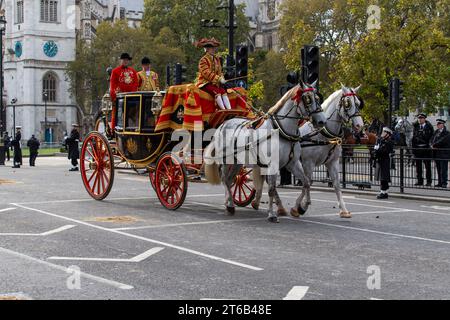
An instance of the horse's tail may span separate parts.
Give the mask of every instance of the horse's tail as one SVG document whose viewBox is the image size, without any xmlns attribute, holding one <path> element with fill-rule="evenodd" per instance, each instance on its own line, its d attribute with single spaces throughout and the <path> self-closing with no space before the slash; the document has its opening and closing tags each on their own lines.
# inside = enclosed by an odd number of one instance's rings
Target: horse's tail
<svg viewBox="0 0 450 320">
<path fill-rule="evenodd" d="M 219 167 L 217 163 L 213 158 L 215 155 L 215 150 L 214 143 L 210 143 L 206 148 L 204 152 L 205 164 L 204 170 L 205 172 L 205 176 L 207 180 L 210 184 L 217 185 L 221 183 L 221 179 L 219 169 Z"/>
<path fill-rule="evenodd" d="M 252 174 L 253 172 L 253 183 L 256 191 L 261 190 L 262 190 L 264 183 L 264 178 L 261 174 L 261 170 L 260 167 L 256 166 L 253 169 Z"/>
</svg>

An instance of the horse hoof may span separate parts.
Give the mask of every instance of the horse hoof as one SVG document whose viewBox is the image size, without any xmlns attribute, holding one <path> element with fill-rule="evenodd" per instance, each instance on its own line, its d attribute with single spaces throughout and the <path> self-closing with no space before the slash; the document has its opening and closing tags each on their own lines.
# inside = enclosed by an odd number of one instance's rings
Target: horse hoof
<svg viewBox="0 0 450 320">
<path fill-rule="evenodd" d="M 235 208 L 233 207 L 229 207 L 227 206 L 226 208 L 226 212 L 231 215 L 234 215 L 235 213 Z"/>
<path fill-rule="evenodd" d="M 298 212 L 300 215 L 304 215 L 306 212 L 305 208 L 304 210 L 300 205 L 298 208 Z"/>
<path fill-rule="evenodd" d="M 251 204 L 252 208 L 256 210 L 259 210 L 259 204 L 254 201 L 252 201 Z"/>
<path fill-rule="evenodd" d="M 279 208 L 277 212 L 278 216 L 287 216 L 287 211 L 283 208 Z"/>
<path fill-rule="evenodd" d="M 278 217 L 271 216 L 273 217 L 269 217 L 268 220 L 269 222 L 274 223 L 279 223 L 279 221 Z"/>
<path fill-rule="evenodd" d="M 340 213 L 340 217 L 343 218 L 348 218 L 346 219 L 352 218 L 352 216 L 350 212 L 346 212 L 342 211 Z"/>
<path fill-rule="evenodd" d="M 298 209 L 292 208 L 290 212 L 291 216 L 298 218 L 300 215 L 298 211 L 296 210 Z"/>
</svg>

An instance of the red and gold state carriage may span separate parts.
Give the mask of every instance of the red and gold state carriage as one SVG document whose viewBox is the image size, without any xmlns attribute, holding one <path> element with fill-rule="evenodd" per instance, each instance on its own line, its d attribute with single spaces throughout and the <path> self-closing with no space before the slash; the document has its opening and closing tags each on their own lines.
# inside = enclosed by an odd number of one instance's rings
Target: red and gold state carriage
<svg viewBox="0 0 450 320">
<path fill-rule="evenodd" d="M 137 168 L 147 169 L 150 181 L 162 205 L 168 209 L 175 210 L 182 206 L 186 196 L 189 181 L 195 182 L 202 181 L 202 173 L 203 163 L 202 158 L 203 150 L 183 149 L 178 150 L 179 140 L 172 141 L 172 135 L 176 133 L 192 135 L 196 132 L 203 132 L 209 128 L 216 128 L 228 119 L 236 117 L 254 118 L 246 98 L 246 91 L 240 88 L 228 89 L 232 110 L 218 110 L 213 97 L 192 84 L 169 87 L 168 92 L 135 92 L 118 94 L 114 109 L 106 99 L 102 117 L 96 122 L 96 131 L 90 132 L 84 140 L 81 152 L 81 173 L 84 186 L 91 197 L 97 200 L 104 200 L 111 191 L 114 179 L 114 173 L 118 163 L 125 162 Z M 234 200 L 237 206 L 248 206 L 256 195 L 250 177 L 250 170 L 243 168 L 234 181 L 233 188 Z M 116 118 L 115 124 L 111 123 L 111 118 Z M 114 111 L 116 117 L 111 117 Z"/>
</svg>

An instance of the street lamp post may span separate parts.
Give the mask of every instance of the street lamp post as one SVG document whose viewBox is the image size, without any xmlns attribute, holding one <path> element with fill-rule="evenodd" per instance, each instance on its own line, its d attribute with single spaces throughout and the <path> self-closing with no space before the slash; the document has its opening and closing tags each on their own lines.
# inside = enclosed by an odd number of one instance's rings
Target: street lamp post
<svg viewBox="0 0 450 320">
<path fill-rule="evenodd" d="M 17 103 L 17 99 L 15 98 L 11 100 L 11 102 L 13 109 L 13 128 L 11 132 L 12 132 L 13 136 L 14 136 L 16 128 L 15 113 L 15 104 Z"/>
<path fill-rule="evenodd" d="M 47 108 L 48 94 L 47 90 L 45 90 L 43 91 L 44 107 L 44 139 L 47 143 Z"/>
<path fill-rule="evenodd" d="M 0 122 L 1 124 L 0 133 L 2 137 L 5 127 L 5 122 L 6 120 L 4 116 L 5 113 L 3 101 L 4 82 L 3 73 L 3 36 L 6 29 L 6 25 L 7 21 L 6 21 L 4 15 L 0 16 Z"/>
</svg>

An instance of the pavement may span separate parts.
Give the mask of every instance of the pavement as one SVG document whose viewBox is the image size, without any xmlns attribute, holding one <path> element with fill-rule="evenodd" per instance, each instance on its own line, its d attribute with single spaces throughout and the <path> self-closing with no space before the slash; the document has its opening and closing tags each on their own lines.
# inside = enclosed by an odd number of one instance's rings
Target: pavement
<svg viewBox="0 0 450 320">
<path fill-rule="evenodd" d="M 19 169 L 0 167 L 0 297 L 27 299 L 269 299 L 277 300 L 356 299 L 450 299 L 450 206 L 426 200 L 391 199 L 387 201 L 377 200 L 371 195 L 346 195 L 345 200 L 353 215 L 353 219 L 343 220 L 338 217 L 335 195 L 329 192 L 314 191 L 312 205 L 306 215 L 300 218 L 285 217 L 277 224 L 267 223 L 264 207 L 258 211 L 248 208 L 237 208 L 235 217 L 224 214 L 222 187 L 190 182 L 185 204 L 178 211 L 170 211 L 163 208 L 151 187 L 147 177 L 117 172 L 113 189 L 108 198 L 100 202 L 90 198 L 84 188 L 78 172 L 68 172 L 71 163 L 63 157 L 38 158 L 36 168 L 25 166 Z M 287 209 L 294 204 L 299 191 L 282 189 L 281 195 Z M 262 207 L 267 206 L 267 197 L 263 197 Z"/>
</svg>

